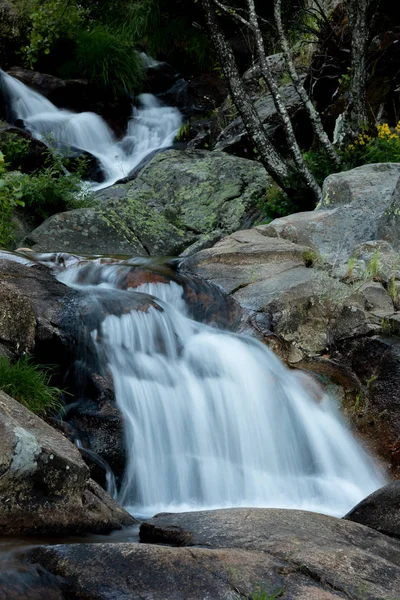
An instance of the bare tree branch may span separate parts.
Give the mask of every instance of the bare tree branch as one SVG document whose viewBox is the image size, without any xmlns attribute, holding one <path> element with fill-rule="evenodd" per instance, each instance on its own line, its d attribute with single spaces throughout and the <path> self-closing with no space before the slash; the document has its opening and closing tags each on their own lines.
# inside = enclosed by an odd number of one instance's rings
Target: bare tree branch
<svg viewBox="0 0 400 600">
<path fill-rule="evenodd" d="M 295 88 L 301 99 L 308 113 L 312 126 L 314 132 L 323 147 L 334 164 L 339 167 L 341 164 L 341 160 L 323 127 L 321 119 L 319 114 L 315 108 L 298 74 L 294 65 L 289 45 L 283 28 L 281 12 L 281 0 L 274 0 L 274 15 L 279 41 L 281 45 L 289 73 Z"/>
<path fill-rule="evenodd" d="M 249 21 L 253 28 L 253 31 L 261 73 L 270 91 L 277 112 L 281 118 L 289 148 L 299 173 L 308 187 L 313 193 L 317 203 L 322 199 L 322 192 L 320 187 L 312 174 L 309 170 L 305 162 L 295 136 L 292 124 L 285 104 L 281 96 L 278 85 L 273 76 L 267 58 L 263 38 L 259 26 L 254 0 L 246 0 L 247 5 L 249 12 Z"/>
</svg>

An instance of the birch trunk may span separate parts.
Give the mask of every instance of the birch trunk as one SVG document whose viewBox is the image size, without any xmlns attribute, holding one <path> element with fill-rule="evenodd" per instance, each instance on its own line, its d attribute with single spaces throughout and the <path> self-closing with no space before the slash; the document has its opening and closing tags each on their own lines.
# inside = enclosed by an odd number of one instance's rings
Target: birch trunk
<svg viewBox="0 0 400 600">
<path fill-rule="evenodd" d="M 288 189 L 287 181 L 290 175 L 290 169 L 268 139 L 259 116 L 246 91 L 239 73 L 233 53 L 218 23 L 214 10 L 211 6 L 211 0 L 202 0 L 202 5 L 205 13 L 207 25 L 214 45 L 220 60 L 224 75 L 227 81 L 233 101 L 242 119 L 246 129 L 260 156 L 260 160 L 267 171 L 282 189 Z"/>
<path fill-rule="evenodd" d="M 259 26 L 254 0 L 246 0 L 249 13 L 249 22 L 254 37 L 261 73 L 270 91 L 277 111 L 282 121 L 288 145 L 298 171 L 307 186 L 313 194 L 315 198 L 316 204 L 322 199 L 322 192 L 320 187 L 305 163 L 300 149 L 297 142 L 289 115 L 284 102 L 281 96 L 278 85 L 273 76 L 268 63 L 262 35 Z"/>
<path fill-rule="evenodd" d="M 314 133 L 329 157 L 338 168 L 341 164 L 341 160 L 323 127 L 322 121 L 318 112 L 315 108 L 298 74 L 294 65 L 289 45 L 283 28 L 281 12 L 281 0 L 274 0 L 274 18 L 278 34 L 278 38 L 284 55 L 288 70 L 294 86 L 308 113 Z"/>
</svg>

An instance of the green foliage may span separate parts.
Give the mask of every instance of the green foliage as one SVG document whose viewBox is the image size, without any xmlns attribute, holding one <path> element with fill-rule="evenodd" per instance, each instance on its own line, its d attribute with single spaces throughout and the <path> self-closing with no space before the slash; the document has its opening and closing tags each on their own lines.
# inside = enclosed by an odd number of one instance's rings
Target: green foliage
<svg viewBox="0 0 400 600">
<path fill-rule="evenodd" d="M 21 49 L 25 62 L 28 67 L 33 68 L 35 64 L 41 56 L 50 54 L 56 41 L 62 38 L 73 39 L 78 29 L 82 27 L 89 12 L 76 0 L 65 0 L 63 3 L 58 0 L 24 0 L 20 4 L 20 10 L 24 16 L 27 23 L 28 33 L 28 43 Z"/>
<path fill-rule="evenodd" d="M 13 212 L 18 207 L 25 208 L 36 220 L 42 220 L 57 212 L 88 205 L 91 197 L 90 192 L 82 190 L 81 181 L 82 174 L 85 169 L 85 164 L 82 160 L 81 168 L 72 174 L 66 173 L 66 164 L 60 155 L 49 152 L 49 166 L 30 175 L 15 171 L 9 171 L 8 166 L 5 162 L 3 154 L 0 153 L 0 247 L 8 248 L 13 240 Z M 21 149 L 17 143 L 16 148 Z"/>
<path fill-rule="evenodd" d="M 201 30 L 192 27 L 193 17 L 193 5 L 187 13 L 182 9 L 182 5 L 178 2 L 176 6 L 169 0 L 132 0 L 126 3 L 124 12 L 120 18 L 124 28 L 135 43 L 143 43 L 150 54 L 158 59 L 166 60 L 172 63 L 185 64 L 192 69 L 194 65 L 201 68 L 211 67 L 214 59 L 214 52 L 208 39 Z"/>
<path fill-rule="evenodd" d="M 182 125 L 179 130 L 176 136 L 176 141 L 181 142 L 189 139 L 190 129 L 190 122 L 188 121 Z"/>
<path fill-rule="evenodd" d="M 282 597 L 286 589 L 279 589 L 274 592 L 270 593 L 266 590 L 258 586 L 251 594 L 251 595 L 247 597 L 247 600 L 277 600 Z"/>
<path fill-rule="evenodd" d="M 299 211 L 299 206 L 295 198 L 290 198 L 286 193 L 282 191 L 278 185 L 274 182 L 267 191 L 265 196 L 260 199 L 259 206 L 262 215 L 261 220 L 262 223 L 268 223 L 276 218 L 286 216 L 295 212 Z"/>
<path fill-rule="evenodd" d="M 302 260 L 303 260 L 306 267 L 310 268 L 315 266 L 318 264 L 322 263 L 322 259 L 318 252 L 310 248 L 311 249 L 305 250 L 302 254 Z"/>
<path fill-rule="evenodd" d="M 7 167 L 4 161 L 4 156 L 0 151 L 0 248 L 8 248 L 12 241 L 13 226 L 12 219 L 13 212 L 16 207 L 24 205 L 19 187 L 7 178 Z"/>
<path fill-rule="evenodd" d="M 134 50 L 128 30 L 123 28 L 116 29 L 103 25 L 96 25 L 89 30 L 80 30 L 76 39 L 76 58 L 81 73 L 97 86 L 111 91 L 115 96 L 124 92 L 134 94 L 140 90 L 144 80 L 144 71 L 142 61 L 139 54 Z"/>
<path fill-rule="evenodd" d="M 310 151 L 304 153 L 304 159 L 307 166 L 319 184 L 322 185 L 327 176 L 337 171 L 337 168 L 329 157 L 326 152 L 322 150 L 316 151 Z"/>
<path fill-rule="evenodd" d="M 44 415 L 54 413 L 60 411 L 62 405 L 60 397 L 62 392 L 57 388 L 50 386 L 50 373 L 49 368 L 37 365 L 31 363 L 27 356 L 13 363 L 6 357 L 0 357 L 0 389 L 12 397 L 34 413 Z"/>
<path fill-rule="evenodd" d="M 350 169 L 364 164 L 386 162 L 400 162 L 400 121 L 393 130 L 387 123 L 377 126 L 377 135 L 373 136 L 363 132 L 351 143 L 346 146 L 343 150 L 343 159 L 346 168 Z"/>
<path fill-rule="evenodd" d="M 366 271 L 366 278 L 369 279 L 376 279 L 379 277 L 380 267 L 380 261 L 379 263 L 380 254 L 379 250 L 376 250 L 373 254 L 368 263 Z"/>
<path fill-rule="evenodd" d="M 6 157 L 7 165 L 11 170 L 20 168 L 21 164 L 29 153 L 30 144 L 30 140 L 14 133 L 9 133 L 0 140 L 0 152 Z"/>
</svg>

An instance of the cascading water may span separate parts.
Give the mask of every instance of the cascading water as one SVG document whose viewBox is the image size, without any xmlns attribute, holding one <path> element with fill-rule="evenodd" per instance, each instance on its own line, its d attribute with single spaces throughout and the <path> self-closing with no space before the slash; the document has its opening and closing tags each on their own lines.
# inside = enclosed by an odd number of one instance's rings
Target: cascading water
<svg viewBox="0 0 400 600">
<path fill-rule="evenodd" d="M 294 372 L 289 371 L 272 352 L 256 340 L 220 331 L 194 321 L 188 317 L 181 287 L 176 282 L 144 284 L 129 292 L 116 290 L 122 265 L 104 266 L 94 265 L 85 273 L 78 267 L 69 268 L 60 275 L 61 281 L 92 294 L 104 287 L 111 289 L 117 298 L 119 294 L 150 294 L 156 298 L 160 310 L 154 307 L 117 316 L 107 315 L 99 329 L 91 332 L 94 344 L 113 376 L 117 402 L 124 416 L 128 462 L 119 494 L 119 501 L 136 514 L 150 515 L 157 512 L 240 506 L 301 508 L 341 516 L 368 494 L 385 483 L 383 476 L 345 426 L 333 401 L 325 395 L 319 402 L 307 392 Z"/>
<path fill-rule="evenodd" d="M 133 108 L 132 117 L 129 122 L 126 136 L 119 142 L 109 127 L 101 117 L 91 112 L 76 113 L 66 110 L 59 109 L 44 97 L 9 75 L 1 71 L 3 93 L 7 96 L 15 119 L 22 119 L 26 127 L 33 136 L 57 147 L 57 143 L 89 152 L 98 159 L 105 176 L 104 183 L 92 185 L 94 190 L 106 187 L 125 177 L 148 155 L 158 149 L 165 148 L 172 144 L 181 124 L 181 116 L 178 109 L 162 105 L 154 95 L 146 94 L 139 95 L 140 109 Z"/>
</svg>

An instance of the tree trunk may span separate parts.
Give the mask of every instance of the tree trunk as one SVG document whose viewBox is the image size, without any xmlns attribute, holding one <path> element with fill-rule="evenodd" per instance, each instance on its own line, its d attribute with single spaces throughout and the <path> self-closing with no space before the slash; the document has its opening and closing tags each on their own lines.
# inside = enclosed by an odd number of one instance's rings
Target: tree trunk
<svg viewBox="0 0 400 600">
<path fill-rule="evenodd" d="M 357 134 L 368 126 L 368 115 L 366 89 L 367 75 L 367 68 L 366 61 L 370 30 L 368 22 L 368 12 L 373 0 L 348 0 L 348 11 L 349 23 L 351 31 L 351 66 L 350 89 L 350 102 L 345 115 L 345 124 L 344 133 L 354 138 Z"/>
<path fill-rule="evenodd" d="M 237 67 L 233 53 L 218 23 L 214 10 L 211 6 L 211 0 L 202 0 L 202 5 L 205 13 L 207 25 L 214 45 L 220 60 L 224 75 L 227 80 L 232 99 L 240 114 L 246 129 L 260 156 L 260 160 L 267 171 L 280 187 L 286 190 L 288 186 L 287 181 L 290 175 L 290 169 L 283 159 L 272 145 L 265 133 L 262 122 L 245 89 Z"/>
<path fill-rule="evenodd" d="M 288 70 L 294 86 L 302 101 L 306 109 L 310 119 L 313 130 L 321 145 L 325 150 L 328 156 L 338 168 L 341 164 L 341 160 L 323 127 L 321 119 L 319 114 L 315 108 L 297 72 L 293 62 L 289 45 L 282 25 L 281 8 L 281 0 L 274 0 L 274 14 L 275 22 L 278 34 L 278 38 L 283 51 Z"/>
<path fill-rule="evenodd" d="M 305 163 L 300 149 L 297 142 L 289 115 L 284 102 L 281 96 L 278 85 L 275 80 L 270 69 L 267 59 L 262 35 L 259 26 L 254 0 L 246 0 L 249 12 L 249 22 L 254 36 L 261 73 L 270 91 L 277 111 L 282 121 L 288 145 L 298 171 L 308 188 L 311 190 L 315 197 L 316 205 L 322 198 L 322 192 L 320 187 Z"/>
</svg>

